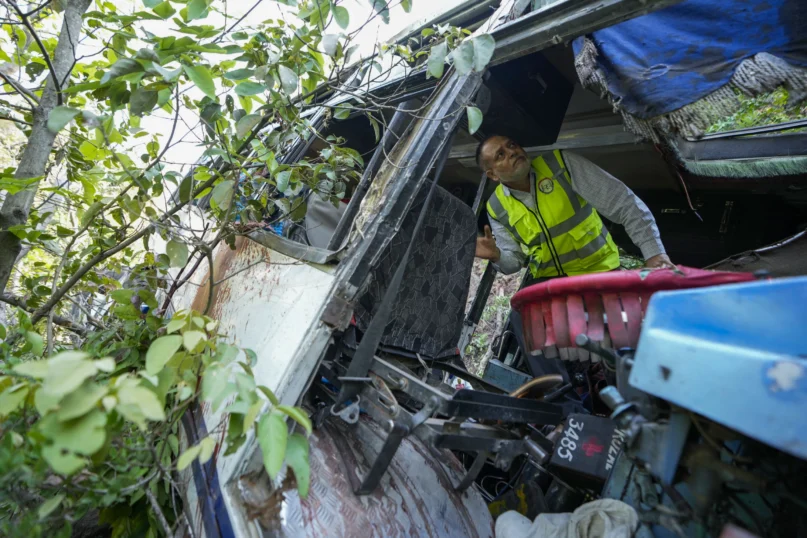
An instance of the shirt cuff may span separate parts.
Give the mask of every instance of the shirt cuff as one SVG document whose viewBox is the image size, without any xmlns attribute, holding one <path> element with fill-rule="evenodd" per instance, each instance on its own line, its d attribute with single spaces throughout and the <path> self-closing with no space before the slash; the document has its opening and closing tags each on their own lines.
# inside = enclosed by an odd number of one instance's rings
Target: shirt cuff
<svg viewBox="0 0 807 538">
<path fill-rule="evenodd" d="M 500 257 L 498 262 L 493 263 L 493 267 L 499 272 L 503 274 L 512 274 L 518 272 L 522 267 L 522 261 L 519 256 L 509 251 L 503 250 L 500 249 Z"/>
<path fill-rule="evenodd" d="M 639 246 L 645 261 L 651 258 L 660 254 L 667 254 L 663 245 L 660 241 L 650 240 Z"/>
</svg>

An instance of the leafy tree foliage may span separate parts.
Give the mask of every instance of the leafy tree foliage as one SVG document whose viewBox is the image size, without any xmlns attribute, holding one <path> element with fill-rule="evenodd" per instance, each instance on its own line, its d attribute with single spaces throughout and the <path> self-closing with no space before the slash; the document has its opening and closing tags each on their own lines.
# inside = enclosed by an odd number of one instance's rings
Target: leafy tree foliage
<svg viewBox="0 0 807 538">
<path fill-rule="evenodd" d="M 358 60 L 356 40 L 367 24 L 413 8 L 410 1 L 366 0 L 367 20 L 358 25 L 342 0 L 259 0 L 238 19 L 231 18 L 224 0 L 137 0 L 133 11 L 107 0 L 6 1 L 0 9 L 1 118 L 15 123 L 27 140 L 15 165 L 0 171 L 0 298 L 9 317 L 0 326 L 0 534 L 11 536 L 69 536 L 74 525 L 92 517 L 112 526 L 114 536 L 167 536 L 188 522 L 181 505 L 179 474 L 190 465 L 235 452 L 251 435 L 258 439 L 267 473 L 274 478 L 285 463 L 293 471 L 300 494 L 306 496 L 310 482 L 307 439 L 312 425 L 303 409 L 281 405 L 269 388 L 258 385 L 252 373 L 256 354 L 231 344 L 207 311 L 175 311 L 174 296 L 207 263 L 211 286 L 228 275 L 213 275 L 212 253 L 222 242 L 234 248 L 236 237 L 277 222 L 302 218 L 312 192 L 336 203 L 360 176 L 364 160 L 345 140 L 324 134 L 329 123 L 364 114 L 380 139 L 391 95 L 374 95 L 373 85 L 401 69 L 440 78 L 449 67 L 461 74 L 483 70 L 493 54 L 493 39 L 452 28 L 430 28 L 406 42 L 377 46 L 371 58 Z M 226 415 L 226 431 L 215 431 L 188 447 L 179 425 L 186 410 L 202 401 Z M 188 171 L 179 170 L 165 159 L 172 148 L 185 141 L 189 114 L 199 126 L 201 160 Z M 317 155 L 290 158 L 288 148 L 301 139 L 318 138 Z M 281 7 L 277 17 L 256 21 L 253 15 L 263 2 Z M 160 132 L 144 128 L 149 117 L 170 118 L 170 128 Z M 479 128 L 482 113 L 468 102 L 467 119 L 471 132 Z"/>
</svg>

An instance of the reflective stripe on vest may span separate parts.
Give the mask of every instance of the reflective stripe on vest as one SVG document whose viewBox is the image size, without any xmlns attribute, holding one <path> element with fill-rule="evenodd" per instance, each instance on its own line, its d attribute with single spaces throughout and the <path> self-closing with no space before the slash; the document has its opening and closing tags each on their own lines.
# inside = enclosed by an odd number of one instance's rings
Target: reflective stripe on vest
<svg viewBox="0 0 807 538">
<path fill-rule="evenodd" d="M 532 247 L 540 245 L 546 242 L 546 238 L 543 232 L 539 233 L 533 240 L 528 243 L 523 239 L 515 228 L 510 225 L 507 213 L 498 197 L 494 194 L 489 201 L 489 207 L 495 216 L 496 220 L 506 228 L 514 237 L 520 243 Z M 576 203 L 575 213 L 572 217 L 560 223 L 549 228 L 550 235 L 554 237 L 570 231 L 587 219 L 592 213 L 592 208 L 590 204 L 580 208 L 576 193 L 573 197 L 573 207 Z M 569 185 L 565 180 L 561 180 L 559 183 Z M 572 190 L 570 184 L 568 193 Z"/>
<path fill-rule="evenodd" d="M 559 256 L 559 263 L 564 264 L 569 263 L 577 259 L 583 259 L 594 254 L 599 250 L 607 245 L 608 231 L 603 225 L 602 231 L 596 238 L 579 249 L 560 255 Z M 530 267 L 534 268 L 538 271 L 554 267 L 554 261 L 538 263 L 531 258 L 529 262 Z"/>
<path fill-rule="evenodd" d="M 571 179 L 564 165 L 560 151 L 542 153 L 532 164 L 535 175 L 531 193 L 535 196 L 536 210 L 529 209 L 519 199 L 507 195 L 501 184 L 490 198 L 487 205 L 489 215 L 502 224 L 526 252 L 529 257 L 529 266 L 534 276 L 551 276 L 558 273 L 556 261 L 562 265 L 571 264 L 569 268 L 564 267 L 564 271 L 585 272 L 588 267 L 594 270 L 607 270 L 618 266 L 618 252 L 599 216 L 589 203 L 582 200 L 572 188 Z M 555 192 L 542 193 L 537 185 L 544 179 L 552 179 L 556 187 Z M 599 253 L 603 253 L 581 266 L 574 263 Z M 547 228 L 553 245 L 547 245 L 547 238 L 544 232 Z M 573 232 L 576 228 L 587 233 Z"/>
</svg>

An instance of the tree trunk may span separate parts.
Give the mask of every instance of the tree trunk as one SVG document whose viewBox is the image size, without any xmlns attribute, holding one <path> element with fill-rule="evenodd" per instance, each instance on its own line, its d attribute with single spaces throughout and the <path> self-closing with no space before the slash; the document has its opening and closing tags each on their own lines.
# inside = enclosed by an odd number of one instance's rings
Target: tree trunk
<svg viewBox="0 0 807 538">
<path fill-rule="evenodd" d="M 34 110 L 31 132 L 14 176 L 22 179 L 43 176 L 47 168 L 48 160 L 57 136 L 47 128 L 48 116 L 58 103 L 57 81 L 66 87 L 75 61 L 75 51 L 81 35 L 82 19 L 92 0 L 66 0 L 62 27 L 52 61 L 57 82 L 49 76 L 42 94 L 39 104 Z M 26 223 L 39 184 L 31 188 L 6 197 L 0 210 L 0 294 L 4 291 L 21 248 L 21 242 L 14 234 L 9 232 L 8 228 Z"/>
</svg>

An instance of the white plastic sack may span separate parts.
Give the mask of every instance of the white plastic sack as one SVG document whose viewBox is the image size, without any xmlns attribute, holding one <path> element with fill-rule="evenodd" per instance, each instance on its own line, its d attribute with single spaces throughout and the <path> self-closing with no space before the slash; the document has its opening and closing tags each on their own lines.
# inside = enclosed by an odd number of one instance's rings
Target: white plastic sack
<svg viewBox="0 0 807 538">
<path fill-rule="evenodd" d="M 582 505 L 572 513 L 552 514 L 540 514 L 534 522 L 514 511 L 505 512 L 496 520 L 495 533 L 496 538 L 629 538 L 638 524 L 638 517 L 634 509 L 625 503 L 614 499 L 602 499 Z"/>
</svg>

